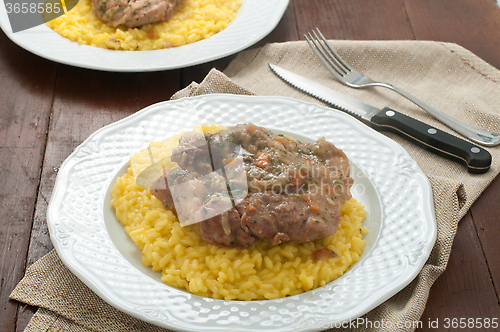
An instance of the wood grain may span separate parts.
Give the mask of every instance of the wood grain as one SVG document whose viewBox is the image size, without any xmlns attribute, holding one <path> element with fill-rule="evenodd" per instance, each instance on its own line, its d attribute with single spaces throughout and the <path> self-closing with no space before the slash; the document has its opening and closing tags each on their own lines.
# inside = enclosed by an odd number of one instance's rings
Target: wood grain
<svg viewBox="0 0 500 332">
<path fill-rule="evenodd" d="M 401 0 L 373 0 L 369 1 L 361 0 L 353 0 L 345 1 L 337 0 L 333 1 L 311 0 L 299 0 L 294 1 L 298 27 L 298 31 L 301 36 L 307 32 L 318 26 L 327 39 L 370 40 L 403 39 L 415 39 L 406 14 L 405 9 Z M 310 9 L 315 7 L 315 11 Z"/>
<path fill-rule="evenodd" d="M 282 18 L 274 30 L 255 45 L 250 48 L 262 47 L 268 43 L 279 42 L 294 41 L 300 39 L 298 34 L 297 25 L 296 7 L 295 3 L 298 1 L 291 1 L 285 12 Z"/>
<path fill-rule="evenodd" d="M 500 249 L 500 243 L 499 239 L 500 231 L 500 211 L 498 203 L 500 199 L 500 179 L 498 176 L 479 198 L 471 208 L 471 213 L 476 227 L 476 231 L 480 240 L 480 244 L 494 285 L 497 299 L 500 303 L 500 260 L 498 256 Z"/>
<path fill-rule="evenodd" d="M 445 319 L 476 318 L 489 318 L 500 317 L 500 308 L 498 304 L 488 268 L 475 228 L 471 213 L 469 211 L 459 224 L 457 233 L 453 243 L 451 254 L 446 270 L 438 279 L 431 289 L 427 305 L 421 320 L 424 326 L 420 331 L 438 331 L 433 328 L 429 328 L 429 321 L 439 321 L 440 331 L 459 329 L 445 329 Z M 493 331 L 490 329 L 474 328 L 475 331 Z"/>
<path fill-rule="evenodd" d="M 48 138 L 39 191 L 37 201 L 27 261 L 27 267 L 50 251 L 53 247 L 49 237 L 46 220 L 47 207 L 54 185 L 58 170 L 62 163 L 78 145 L 94 132 L 106 125 L 117 121 L 145 107 L 168 98 L 171 94 L 179 89 L 179 71 L 134 74 L 101 72 L 97 75 L 94 71 L 60 65 L 54 96 L 53 111 L 49 126 L 50 130 Z M 33 308 L 21 308 L 18 315 L 18 331 L 22 331 L 33 314 Z"/>
<path fill-rule="evenodd" d="M 500 68 L 500 44 L 492 41 L 500 41 L 500 11 L 495 0 L 404 0 L 408 16 L 416 39 L 452 42 L 463 46 L 481 58 L 497 68 Z"/>
<path fill-rule="evenodd" d="M 266 43 L 275 42 L 281 42 L 293 40 L 297 40 L 298 36 L 296 26 L 296 22 L 293 2 L 291 2 L 284 14 L 283 18 L 272 32 L 250 48 L 263 47 Z M 237 55 L 232 55 L 227 57 L 208 63 L 186 68 L 182 70 L 182 87 L 186 87 L 192 82 L 200 83 L 211 69 L 214 68 L 222 72 Z"/>
<path fill-rule="evenodd" d="M 33 214 L 45 146 L 47 127 L 51 110 L 52 94 L 56 70 L 56 65 L 27 52 L 21 50 L 6 37 L 4 33 L 0 32 L 0 112 L 0 196 L 0 256 L 2 260 L 0 264 L 0 301 L 1 305 L 0 320 L 6 331 L 14 331 L 17 303 L 8 299 L 10 293 L 24 274 L 26 262 L 27 249 L 32 228 Z"/>
<path fill-rule="evenodd" d="M 1 331 L 21 332 L 36 309 L 8 300 L 8 296 L 23 275 L 26 267 L 51 250 L 52 246 L 46 226 L 46 211 L 58 169 L 67 156 L 94 131 L 158 101 L 168 100 L 173 93 L 194 81 L 200 82 L 212 67 L 223 70 L 235 55 L 212 62 L 182 69 L 152 73 L 111 73 L 75 68 L 50 62 L 25 51 L 10 41 L 0 31 L 0 205 L 0 247 L 2 258 L 0 265 L 0 313 Z M 275 29 L 254 47 L 262 46 L 269 42 L 279 42 L 303 39 L 302 35 L 318 26 L 328 39 L 378 40 L 401 39 L 436 40 L 456 43 L 470 50 L 494 66 L 500 69 L 500 10 L 494 0 L 349 0 L 291 0 L 283 18 Z M 430 320 L 449 318 L 499 317 L 500 261 L 497 257 L 500 247 L 498 239 L 500 207 L 500 180 L 496 179 L 477 201 L 459 225 L 448 267 L 432 288 L 422 320 L 424 324 Z"/>
</svg>

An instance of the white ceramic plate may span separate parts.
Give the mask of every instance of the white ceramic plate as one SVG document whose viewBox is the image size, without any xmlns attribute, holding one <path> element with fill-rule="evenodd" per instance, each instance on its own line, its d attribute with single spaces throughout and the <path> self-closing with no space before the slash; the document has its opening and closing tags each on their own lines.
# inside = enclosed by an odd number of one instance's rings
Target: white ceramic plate
<svg viewBox="0 0 500 332">
<path fill-rule="evenodd" d="M 436 228 L 431 188 L 427 178 L 400 145 L 371 129 L 347 114 L 317 105 L 288 98 L 226 95 L 207 95 L 155 104 L 94 133 L 71 154 L 60 168 L 48 209 L 48 225 L 54 246 L 65 265 L 89 287 L 111 305 L 135 317 L 159 326 L 182 331 L 255 331 L 269 329 L 276 331 L 318 331 L 363 315 L 398 292 L 414 279 L 426 261 L 435 242 Z M 232 125 L 248 122 L 316 141 L 321 135 L 345 151 L 351 161 L 354 181 L 353 195 L 365 205 L 368 215 L 363 225 L 371 231 L 364 238 L 367 244 L 359 262 L 353 265 L 343 276 L 321 288 L 295 296 L 275 300 L 257 301 L 227 301 L 205 298 L 167 286 L 160 281 L 160 275 L 141 265 L 141 254 L 116 219 L 110 203 L 110 192 L 117 176 L 124 174 L 129 158 L 133 152 L 145 147 L 153 140 L 162 140 L 200 123 L 209 124 Z"/>
<path fill-rule="evenodd" d="M 13 33 L 8 18 L 4 4 L 4 0 L 0 0 L 0 27 L 12 41 L 27 50 L 44 58 L 61 63 L 84 68 L 121 72 L 136 72 L 166 70 L 185 67 L 212 61 L 238 52 L 252 45 L 262 39 L 276 27 L 288 6 L 288 0 L 244 0 L 238 12 L 237 16 L 226 29 L 207 39 L 179 47 L 152 51 L 120 51 L 108 50 L 79 44 L 61 36 L 45 25 L 41 25 L 24 31 Z"/>
</svg>

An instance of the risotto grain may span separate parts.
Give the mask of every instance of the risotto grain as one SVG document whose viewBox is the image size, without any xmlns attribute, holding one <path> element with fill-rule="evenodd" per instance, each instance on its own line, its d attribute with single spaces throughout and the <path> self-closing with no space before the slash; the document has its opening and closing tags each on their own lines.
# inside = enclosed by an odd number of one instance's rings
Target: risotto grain
<svg viewBox="0 0 500 332">
<path fill-rule="evenodd" d="M 162 280 L 168 285 L 186 290 L 197 295 L 226 300 L 251 300 L 274 299 L 299 294 L 323 286 L 341 276 L 353 264 L 358 261 L 366 242 L 361 238 L 367 231 L 361 224 L 366 215 L 363 205 L 353 198 L 345 203 L 341 209 L 342 219 L 335 234 L 318 240 L 301 244 L 283 244 L 275 247 L 268 242 L 259 240 L 252 246 L 243 250 L 219 247 L 208 243 L 201 239 L 198 224 L 181 227 L 174 213 L 168 210 L 147 190 L 136 185 L 135 176 L 147 166 L 149 151 L 145 149 L 132 156 L 127 174 L 119 178 L 113 188 L 111 205 L 115 208 L 117 218 L 142 252 L 142 261 L 144 265 L 162 273 Z M 161 142 L 154 142 L 150 145 L 154 158 L 158 160 L 169 157 L 172 149 L 177 143 L 179 135 Z M 326 259 L 314 259 L 314 253 L 325 250 L 332 251 L 335 255 Z M 202 126 L 199 130 L 214 132 L 224 128 L 213 126 Z"/>
<path fill-rule="evenodd" d="M 145 25 L 139 28 L 128 28 L 120 26 L 116 28 L 107 25 L 93 14 L 90 0 L 80 0 L 78 4 L 69 12 L 47 23 L 49 27 L 64 37 L 81 44 L 115 50 L 153 50 L 179 46 L 195 42 L 209 37 L 225 29 L 234 18 L 242 2 L 241 0 L 183 0 L 176 9 L 171 19 L 167 22 L 162 22 Z"/>
</svg>

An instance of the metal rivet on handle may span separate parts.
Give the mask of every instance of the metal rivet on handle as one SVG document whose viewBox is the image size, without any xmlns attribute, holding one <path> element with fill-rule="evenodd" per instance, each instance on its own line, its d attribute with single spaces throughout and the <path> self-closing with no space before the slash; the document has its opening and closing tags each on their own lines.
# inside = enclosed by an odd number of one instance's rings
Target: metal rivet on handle
<svg viewBox="0 0 500 332">
<path fill-rule="evenodd" d="M 480 151 L 481 150 L 477 147 L 472 147 L 471 150 L 472 153 L 479 153 Z"/>
<path fill-rule="evenodd" d="M 437 133 L 437 130 L 433 128 L 429 128 L 431 129 L 428 129 L 428 133 L 431 134 L 432 134 L 432 135 Z"/>
<path fill-rule="evenodd" d="M 395 112 L 391 110 L 387 111 L 386 110 L 386 115 L 390 117 L 394 116 L 395 114 Z"/>
</svg>

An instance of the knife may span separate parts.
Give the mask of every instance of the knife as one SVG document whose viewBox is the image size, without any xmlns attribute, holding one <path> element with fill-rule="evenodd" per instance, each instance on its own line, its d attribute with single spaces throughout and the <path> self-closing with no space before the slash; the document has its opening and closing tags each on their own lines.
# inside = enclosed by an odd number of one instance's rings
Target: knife
<svg viewBox="0 0 500 332">
<path fill-rule="evenodd" d="M 410 140 L 424 148 L 437 154 L 455 161 L 465 164 L 469 173 L 484 173 L 489 170 L 492 160 L 491 154 L 483 148 L 412 118 L 387 107 L 380 109 L 365 103 L 359 100 L 345 95 L 306 78 L 286 70 L 275 65 L 269 64 L 273 72 L 284 81 L 335 108 L 355 116 L 375 129 L 391 131 Z"/>
</svg>

